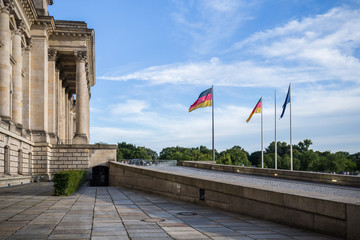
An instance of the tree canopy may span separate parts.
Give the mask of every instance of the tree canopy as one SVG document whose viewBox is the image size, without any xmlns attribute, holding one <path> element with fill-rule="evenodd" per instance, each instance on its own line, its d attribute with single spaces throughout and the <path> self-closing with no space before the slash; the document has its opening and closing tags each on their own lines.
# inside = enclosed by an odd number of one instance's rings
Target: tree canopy
<svg viewBox="0 0 360 240">
<path fill-rule="evenodd" d="M 323 152 L 315 151 L 310 148 L 313 142 L 309 139 L 306 139 L 293 146 L 293 169 L 303 171 L 330 172 L 337 172 L 337 173 L 358 171 L 360 168 L 360 152 L 353 154 L 347 152 L 341 151 L 334 153 L 327 151 Z M 163 148 L 159 155 L 154 150 L 144 147 L 137 146 L 124 142 L 118 143 L 117 156 L 117 160 L 138 158 L 155 160 L 155 159 L 184 161 L 188 160 L 195 161 L 212 161 L 212 150 L 204 146 L 188 148 L 179 146 Z M 225 150 L 219 153 L 215 150 L 215 155 L 216 163 L 221 164 L 245 166 L 254 166 L 261 167 L 261 152 L 257 151 L 250 154 L 240 146 L 236 145 L 231 148 Z M 290 145 L 285 142 L 277 142 L 277 165 L 278 169 L 290 169 Z M 275 142 L 271 142 L 264 152 L 264 168 L 275 168 Z"/>
</svg>

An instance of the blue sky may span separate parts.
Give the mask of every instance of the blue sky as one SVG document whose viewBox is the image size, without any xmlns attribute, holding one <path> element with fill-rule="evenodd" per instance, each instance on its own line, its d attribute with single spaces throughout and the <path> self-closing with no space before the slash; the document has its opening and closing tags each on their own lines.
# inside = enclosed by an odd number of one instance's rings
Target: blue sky
<svg viewBox="0 0 360 240">
<path fill-rule="evenodd" d="M 242 0 L 108 0 L 104 1 L 88 0 L 55 0 L 49 11 L 56 19 L 84 21 L 95 30 L 96 84 L 92 89 L 91 108 L 90 112 L 91 142 L 115 143 L 124 141 L 160 151 L 164 148 L 173 146 L 194 147 L 204 145 L 211 149 L 211 107 L 204 108 L 188 113 L 188 109 L 202 91 L 214 85 L 215 125 L 215 148 L 220 151 L 239 145 L 251 152 L 260 150 L 260 114 L 255 114 L 249 123 L 245 122 L 259 98 L 263 96 L 264 128 L 264 146 L 274 141 L 274 91 L 277 90 L 277 140 L 289 142 L 289 108 L 283 118 L 279 119 L 290 81 L 292 85 L 292 119 L 294 144 L 305 139 L 311 139 L 315 150 L 336 152 L 342 150 L 352 152 L 360 152 L 360 0 L 256 0 L 252 1 Z"/>
</svg>

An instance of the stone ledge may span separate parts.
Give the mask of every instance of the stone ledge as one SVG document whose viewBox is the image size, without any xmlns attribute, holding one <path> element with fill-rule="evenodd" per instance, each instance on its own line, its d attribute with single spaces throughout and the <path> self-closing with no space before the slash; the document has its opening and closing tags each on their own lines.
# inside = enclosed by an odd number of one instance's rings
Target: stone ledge
<svg viewBox="0 0 360 240">
<path fill-rule="evenodd" d="M 115 162 L 110 162 L 110 186 L 122 186 L 146 191 L 165 196 L 219 208 L 233 212 L 241 213 L 289 225 L 329 234 L 339 237 L 350 239 L 357 239 L 356 237 L 360 235 L 360 230 L 357 226 L 357 221 L 360 217 L 356 214 L 360 214 L 360 205 L 339 201 L 332 201 L 324 199 L 319 199 L 315 197 L 300 196 L 290 193 L 273 191 L 243 186 L 236 184 L 224 183 L 220 181 L 197 178 L 196 176 L 185 176 L 178 174 L 160 171 L 153 168 L 136 167 L 131 165 L 122 164 Z M 206 194 L 205 202 L 199 199 L 201 188 Z"/>
<path fill-rule="evenodd" d="M 333 185 L 340 185 L 345 186 L 360 187 L 360 177 L 336 174 L 321 173 L 300 171 L 293 171 L 280 169 L 274 170 L 276 169 L 263 168 L 265 169 L 259 168 L 238 166 L 217 164 L 200 162 L 198 161 L 194 162 L 190 161 L 186 161 L 179 164 L 183 166 L 198 168 L 218 171 L 238 173 L 277 178 L 306 181 L 311 182 L 332 184 Z"/>
</svg>

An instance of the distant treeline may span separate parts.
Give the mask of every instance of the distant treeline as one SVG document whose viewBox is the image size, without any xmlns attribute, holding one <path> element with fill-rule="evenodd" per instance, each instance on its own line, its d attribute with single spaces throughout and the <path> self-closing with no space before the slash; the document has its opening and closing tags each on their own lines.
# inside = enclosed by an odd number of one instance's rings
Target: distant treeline
<svg viewBox="0 0 360 240">
<path fill-rule="evenodd" d="M 324 172 L 334 172 L 338 173 L 349 172 L 357 172 L 360 168 L 360 152 L 353 154 L 343 151 L 332 153 L 329 151 L 322 152 L 313 150 L 309 148 L 312 144 L 312 140 L 306 139 L 293 146 L 293 166 L 294 170 Z M 189 148 L 181 147 L 180 146 L 163 148 L 159 155 L 155 151 L 148 148 L 122 142 L 118 143 L 117 156 L 117 160 L 138 158 L 155 160 L 160 159 L 184 161 L 188 160 L 195 161 L 199 161 L 203 160 L 208 161 L 212 160 L 212 150 L 204 146 Z M 215 155 L 216 163 L 221 164 L 247 166 L 254 166 L 261 167 L 261 151 L 257 151 L 250 154 L 238 145 L 231 148 L 220 152 L 215 151 Z M 277 142 L 277 163 L 278 169 L 290 169 L 290 146 L 285 142 Z M 275 168 L 275 142 L 272 142 L 264 151 L 264 168 Z"/>
</svg>

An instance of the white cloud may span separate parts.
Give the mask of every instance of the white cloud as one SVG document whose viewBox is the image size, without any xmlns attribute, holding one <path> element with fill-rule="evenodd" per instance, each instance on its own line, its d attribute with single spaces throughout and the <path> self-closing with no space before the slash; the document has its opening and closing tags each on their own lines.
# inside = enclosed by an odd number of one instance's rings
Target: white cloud
<svg viewBox="0 0 360 240">
<path fill-rule="evenodd" d="M 133 100 L 129 99 L 124 103 L 120 103 L 113 105 L 110 106 L 112 114 L 117 115 L 124 115 L 137 114 L 142 113 L 144 109 L 145 109 L 150 105 L 146 102 L 141 100 Z"/>
<path fill-rule="evenodd" d="M 354 51 L 360 47 L 360 10 L 354 10 L 346 8 L 336 8 L 329 11 L 328 13 L 311 18 L 306 18 L 300 21 L 294 20 L 281 27 L 254 34 L 246 40 L 234 44 L 233 49 L 237 49 L 269 59 L 274 59 L 289 64 L 308 66 L 316 66 L 323 72 L 327 71 L 327 76 L 331 76 L 346 81 L 350 80 L 360 82 L 357 77 L 360 73 L 360 64 L 359 59 L 354 56 Z"/>
</svg>

